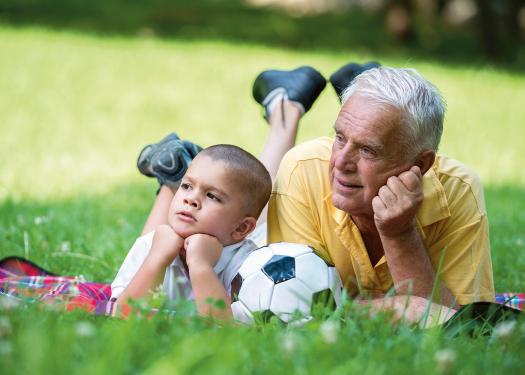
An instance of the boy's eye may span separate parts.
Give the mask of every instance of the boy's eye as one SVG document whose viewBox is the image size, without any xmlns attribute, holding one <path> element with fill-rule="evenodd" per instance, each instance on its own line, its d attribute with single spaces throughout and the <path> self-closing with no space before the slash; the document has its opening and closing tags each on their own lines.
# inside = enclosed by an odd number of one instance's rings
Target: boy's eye
<svg viewBox="0 0 525 375">
<path fill-rule="evenodd" d="M 215 201 L 220 202 L 221 200 L 214 194 L 209 192 L 208 194 L 207 192 L 207 197 Z"/>
<path fill-rule="evenodd" d="M 187 183 L 181 183 L 180 188 L 184 190 L 187 190 L 191 188 L 191 185 Z"/>
</svg>

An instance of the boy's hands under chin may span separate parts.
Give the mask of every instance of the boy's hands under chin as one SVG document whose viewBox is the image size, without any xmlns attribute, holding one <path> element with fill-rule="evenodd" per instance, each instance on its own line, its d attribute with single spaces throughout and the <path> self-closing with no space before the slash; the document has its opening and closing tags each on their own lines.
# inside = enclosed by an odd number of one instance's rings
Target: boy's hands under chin
<svg viewBox="0 0 525 375">
<path fill-rule="evenodd" d="M 184 239 L 180 236 L 168 225 L 161 225 L 156 228 L 153 238 L 152 245 L 150 252 L 152 257 L 158 259 L 162 264 L 169 265 L 179 254 L 184 245 Z"/>
<path fill-rule="evenodd" d="M 194 270 L 199 267 L 212 268 L 216 265 L 222 253 L 223 247 L 217 238 L 206 234 L 195 234 L 185 238 L 184 247 L 186 251 L 186 262 L 189 269 Z"/>
</svg>

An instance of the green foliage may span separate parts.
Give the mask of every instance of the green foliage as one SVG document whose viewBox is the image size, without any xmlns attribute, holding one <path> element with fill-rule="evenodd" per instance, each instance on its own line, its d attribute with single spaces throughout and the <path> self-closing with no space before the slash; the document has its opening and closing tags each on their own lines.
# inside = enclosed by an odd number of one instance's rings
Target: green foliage
<svg viewBox="0 0 525 375">
<path fill-rule="evenodd" d="M 486 185 L 486 201 L 489 214 L 496 289 L 500 291 L 524 291 L 523 274 L 525 267 L 525 175 L 521 172 L 525 147 L 522 126 L 525 121 L 525 77 L 487 67 L 469 68 L 442 66 L 418 60 L 394 59 L 375 54 L 296 52 L 220 42 L 159 41 L 154 39 L 103 38 L 35 29 L 14 29 L 4 27 L 0 29 L 0 88 L 0 197 L 0 257 L 8 255 L 26 256 L 53 272 L 109 282 L 140 230 L 154 197 L 157 182 L 144 180 L 136 171 L 133 163 L 140 148 L 172 130 L 203 145 L 222 142 L 238 144 L 257 154 L 267 129 L 249 92 L 255 74 L 267 67 L 290 68 L 306 63 L 318 67 L 326 76 L 349 60 L 362 61 L 375 59 L 389 65 L 409 65 L 418 69 L 442 90 L 449 104 L 442 151 L 465 162 L 478 171 Z M 34 303 L 0 311 L 0 367 L 2 373 L 87 373 L 286 373 L 445 373 L 516 372 L 521 370 L 525 349 L 525 322 L 519 322 L 509 331 L 473 338 L 466 336 L 453 337 L 439 328 L 423 330 L 403 324 L 391 325 L 386 314 L 371 318 L 348 302 L 340 312 L 318 311 L 319 318 L 302 327 L 284 327 L 276 321 L 251 327 L 215 324 L 192 316 L 194 305 L 176 305 L 176 316 L 162 311 L 150 319 L 144 313 L 125 321 L 91 316 L 81 312 L 65 314 Z M 328 134 L 339 105 L 329 86 L 301 124 L 299 141 Z"/>
<path fill-rule="evenodd" d="M 262 2 L 241 0 L 43 0 L 3 0 L 0 4 L 0 22 L 23 26 L 42 26 L 65 30 L 73 30 L 97 34 L 156 36 L 164 38 L 175 38 L 193 41 L 201 39 L 227 41 L 306 50 L 354 51 L 379 53 L 383 56 L 399 56 L 400 52 L 441 61 L 452 61 L 472 64 L 473 55 L 478 60 L 484 60 L 482 44 L 475 26 L 476 22 L 471 22 L 469 27 L 459 29 L 448 25 L 437 17 L 428 18 L 428 10 L 423 7 L 413 15 L 416 37 L 409 41 L 402 42 L 387 32 L 385 18 L 385 5 L 374 9 L 373 2 L 369 2 L 368 6 L 358 6 L 367 2 L 342 1 L 340 6 L 329 12 L 319 13 L 288 12 L 275 7 L 253 5 Z M 515 38 L 501 38 L 501 49 L 508 50 L 507 56 L 498 63 L 523 70 L 525 51 L 519 43 L 510 43 Z"/>
</svg>

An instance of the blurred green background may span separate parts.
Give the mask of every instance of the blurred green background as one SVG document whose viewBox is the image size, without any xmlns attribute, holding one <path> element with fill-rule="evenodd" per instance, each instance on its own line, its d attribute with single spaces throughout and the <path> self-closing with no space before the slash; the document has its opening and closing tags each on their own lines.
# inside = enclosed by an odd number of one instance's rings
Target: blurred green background
<svg viewBox="0 0 525 375">
<path fill-rule="evenodd" d="M 340 51 L 340 49 L 389 55 L 423 56 L 441 61 L 451 61 L 469 64 L 490 60 L 507 66 L 522 67 L 525 63 L 525 0 L 257 0 L 65 0 L 3 0 L 0 4 L 0 21 L 14 25 L 37 25 L 102 34 L 157 36 L 162 38 L 224 40 L 239 43 L 291 48 Z"/>
<path fill-rule="evenodd" d="M 158 187 L 155 181 L 141 176 L 134 165 L 140 148 L 173 131 L 204 146 L 216 143 L 234 143 L 258 155 L 268 130 L 260 109 L 251 96 L 251 86 L 258 73 L 267 68 L 291 69 L 304 64 L 315 66 L 327 77 L 345 63 L 376 60 L 385 65 L 416 68 L 442 91 L 448 105 L 441 151 L 466 163 L 482 176 L 489 218 L 496 291 L 524 292 L 525 228 L 525 72 L 524 35 L 525 13 L 523 0 L 408 0 L 404 1 L 364 0 L 241 0 L 174 1 L 0 0 L 0 256 L 21 255 L 56 273 L 81 276 L 88 280 L 111 281 L 143 224 Z M 372 318 L 350 308 L 329 318 L 333 335 L 327 339 L 323 320 L 301 328 L 272 325 L 257 328 L 221 327 L 182 315 L 145 320 L 138 316 L 127 322 L 79 313 L 65 314 L 36 304 L 0 310 L 0 368 L 2 373 L 138 373 L 149 368 L 151 372 L 208 373 L 371 373 L 375 374 L 410 373 L 516 373 L 522 370 L 525 341 L 525 323 L 499 330 L 500 335 L 451 339 L 444 331 L 386 324 L 383 316 Z M 301 122 L 298 141 L 330 134 L 340 103 L 328 86 Z"/>
</svg>

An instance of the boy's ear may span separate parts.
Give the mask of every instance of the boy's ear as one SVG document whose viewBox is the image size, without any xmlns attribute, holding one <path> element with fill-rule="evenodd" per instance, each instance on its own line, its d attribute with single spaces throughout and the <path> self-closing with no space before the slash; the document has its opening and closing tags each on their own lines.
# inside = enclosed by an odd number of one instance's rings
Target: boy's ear
<svg viewBox="0 0 525 375">
<path fill-rule="evenodd" d="M 232 239 L 237 242 L 241 241 L 242 240 L 250 233 L 254 230 L 256 225 L 257 221 L 254 217 L 246 217 L 242 219 L 242 220 L 235 230 L 233 231 L 232 235 Z"/>
</svg>

